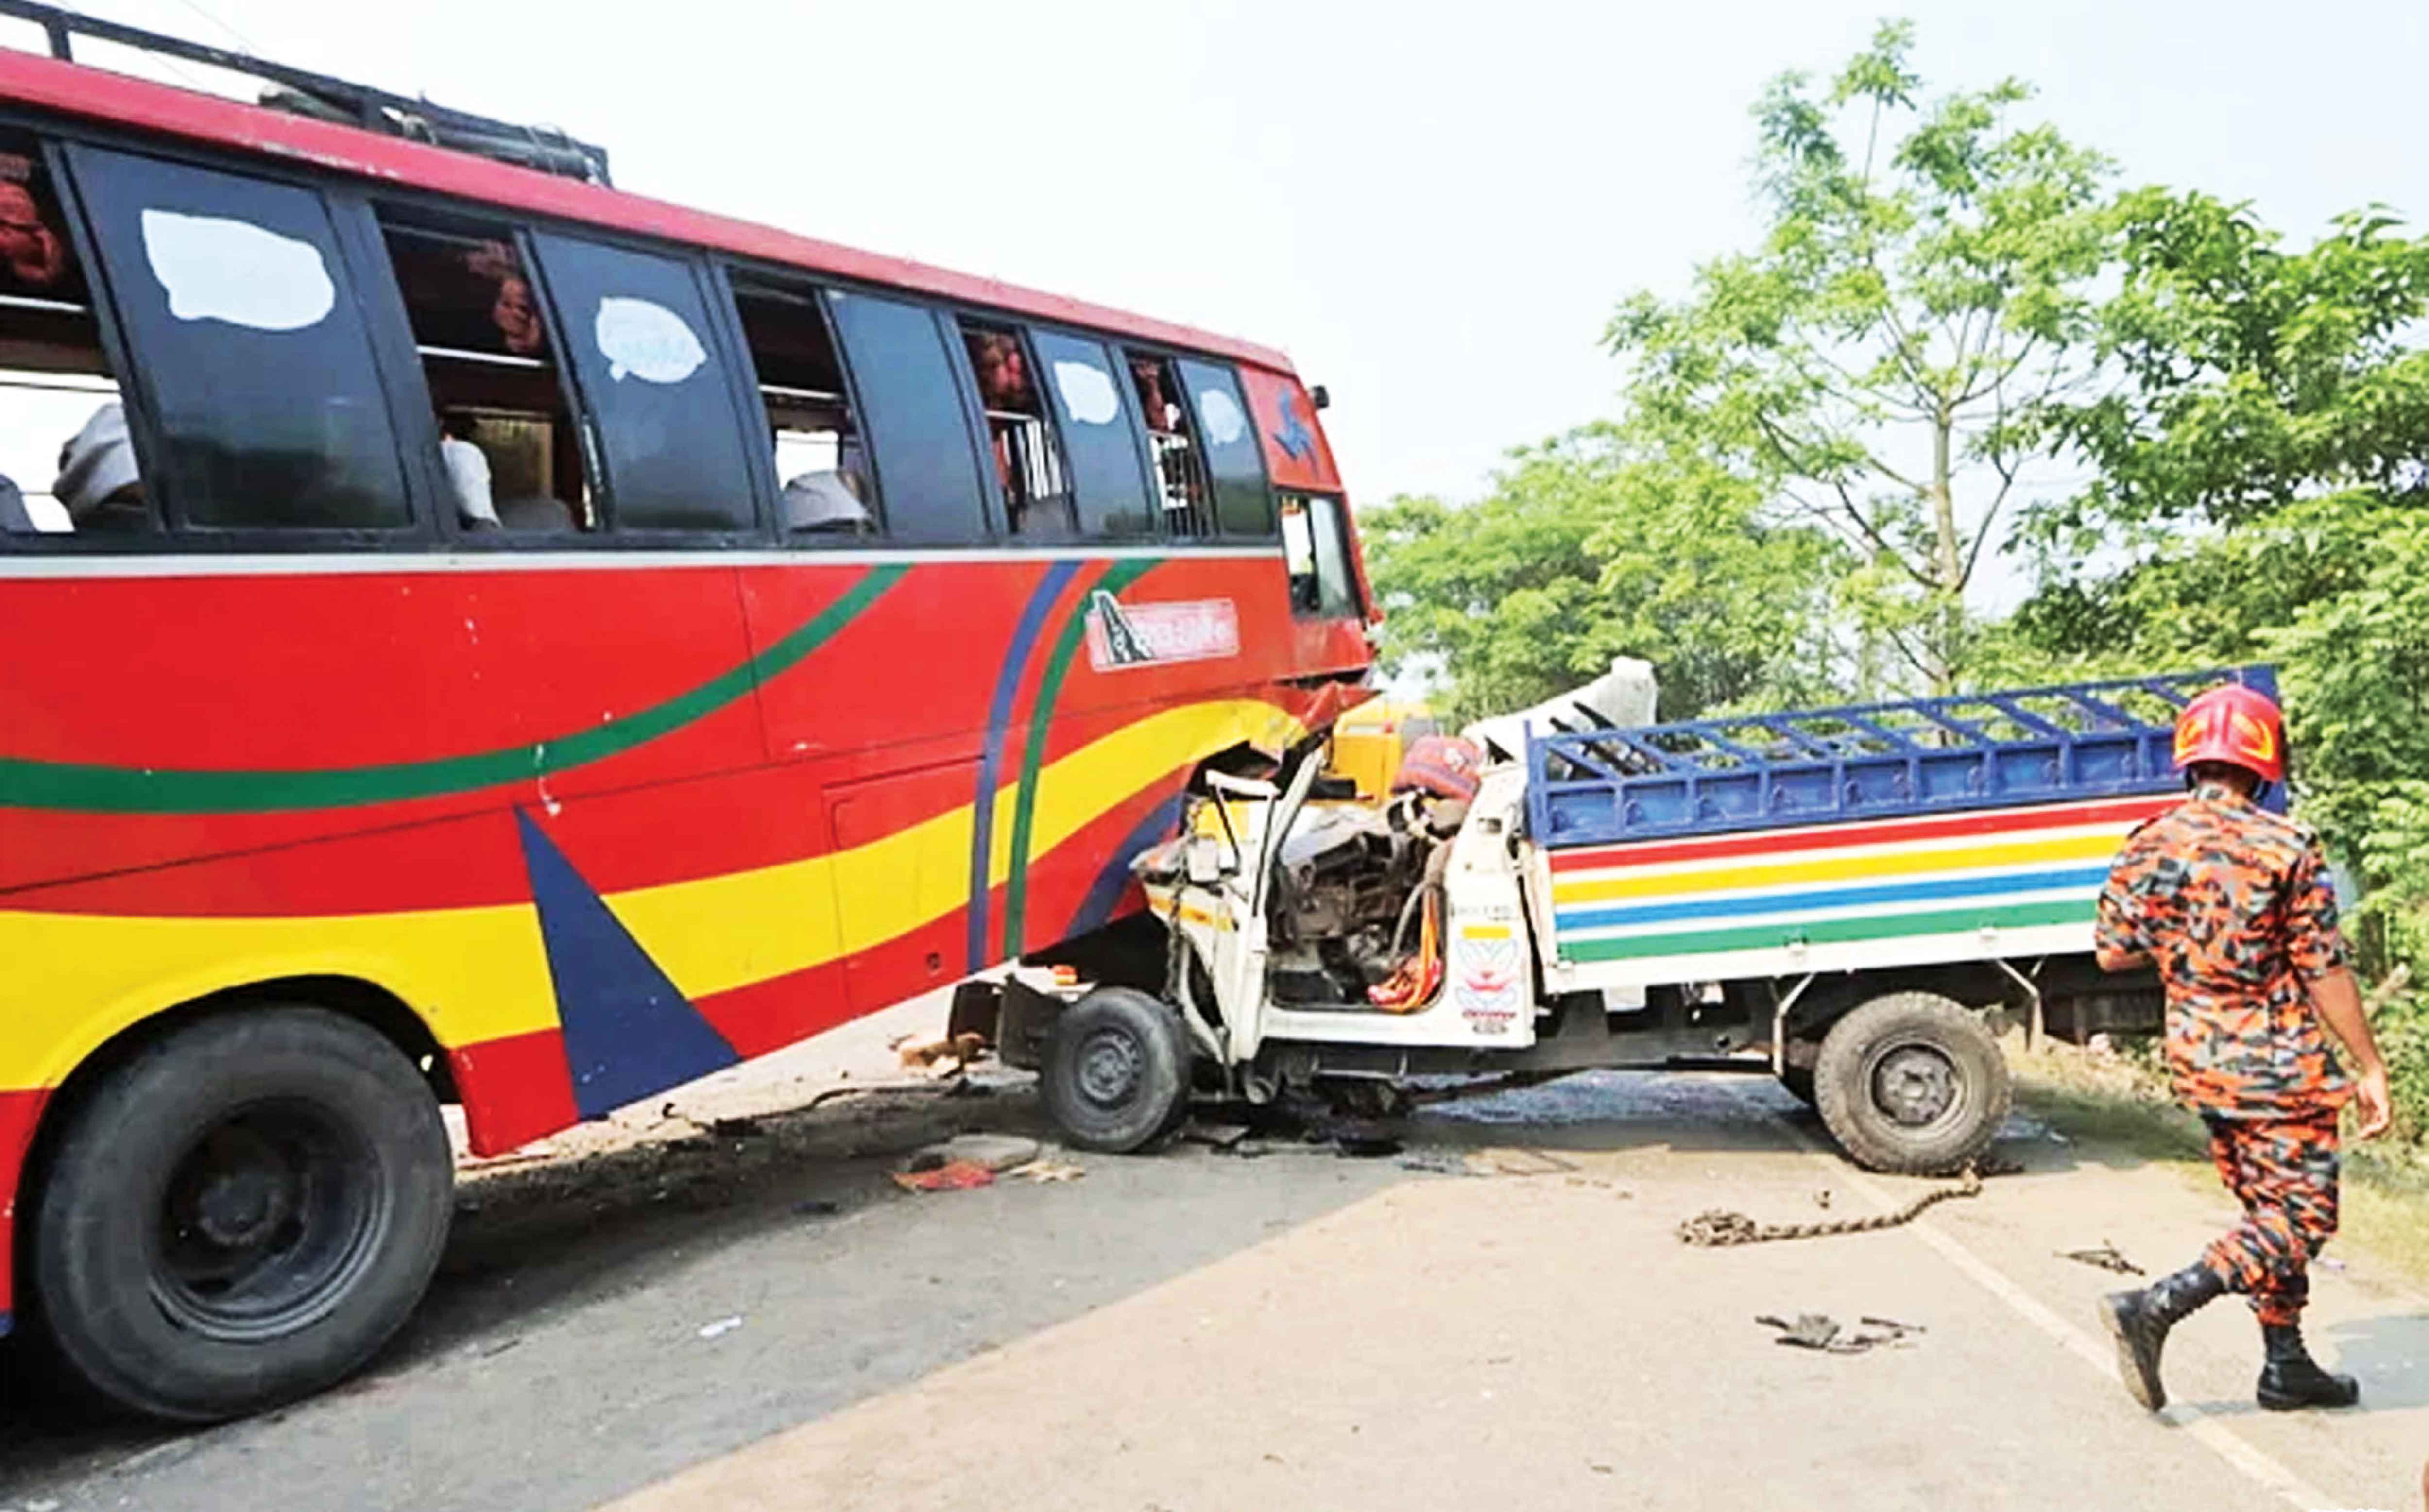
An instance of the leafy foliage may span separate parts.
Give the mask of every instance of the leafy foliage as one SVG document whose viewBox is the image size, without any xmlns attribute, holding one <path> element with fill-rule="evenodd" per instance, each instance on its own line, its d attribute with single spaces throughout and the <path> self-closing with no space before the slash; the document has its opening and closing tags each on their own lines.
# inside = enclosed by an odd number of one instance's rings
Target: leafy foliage
<svg viewBox="0 0 2429 1512">
<path fill-rule="evenodd" d="M 2118 288 L 2097 317 L 2105 391 L 2042 404 L 2023 426 L 2088 464 L 2090 483 L 2071 498 L 2032 511 L 2026 527 L 2041 583 L 2001 636 L 2019 660 L 2151 666 L 2266 659 L 2278 665 L 2287 705 L 2299 807 L 2364 891 L 2349 928 L 2369 976 L 2406 966 L 2417 982 L 2429 982 L 2429 354 L 2413 344 L 2429 307 L 2429 238 L 2409 238 L 2383 208 L 2343 215 L 2313 247 L 2290 252 L 2246 210 L 2200 193 L 2150 189 L 2124 197 L 2117 222 Z M 2415 994 L 2381 1014 L 2403 1127 L 2417 1138 L 2429 1131 L 2429 1000 Z"/>
<path fill-rule="evenodd" d="M 2125 196 L 2119 206 L 2115 253 L 2122 288 L 2100 307 L 2098 352 L 2115 381 L 2094 397 L 2055 398 L 2038 404 L 2024 428 L 2048 442 L 2071 447 L 2094 471 L 2074 498 L 2033 511 L 2032 536 L 2047 554 L 2072 560 L 2105 546 L 2147 542 L 2173 525 L 2243 525 L 2325 492 L 2415 505 L 2429 499 L 2429 354 L 2409 345 L 2415 323 L 2429 314 L 2429 239 L 2395 235 L 2402 222 L 2381 207 L 2344 215 L 2313 248 L 2290 253 L 2246 210 L 2204 194 L 2150 188 Z"/>
<path fill-rule="evenodd" d="M 1698 462 L 1631 453 L 1610 427 L 1592 427 L 1515 454 L 1486 499 L 1457 509 L 1431 499 L 1401 499 L 1362 518 L 1369 566 L 1386 609 L 1384 656 L 1396 666 L 1414 656 L 1442 657 L 1452 678 L 1448 704 L 1459 718 L 1522 707 L 1600 674 L 1615 654 L 1649 656 L 1660 666 L 1664 716 L 1687 715 L 1714 705 L 1780 698 L 1814 689 L 1828 585 L 1840 553 L 1819 531 L 1763 523 L 1760 491 L 1746 481 Z"/>
<path fill-rule="evenodd" d="M 1757 185 L 1770 222 L 1760 249 L 1706 263 L 1682 301 L 1638 293 L 1620 305 L 1605 335 L 1632 369 L 1624 424 L 1629 433 L 1760 485 L 1768 511 L 1793 514 L 1833 532 L 1855 554 L 1838 590 L 1863 649 L 1894 652 L 1895 666 L 1854 668 L 1863 690 L 1917 682 L 1946 692 L 1963 673 L 1972 635 L 1965 596 L 2024 475 L 2048 437 L 2015 421 L 2062 401 L 2088 371 L 2076 353 L 2091 333 L 2090 284 L 2107 243 L 2107 161 L 2045 126 L 2019 126 L 2009 119 L 2029 92 L 2014 80 L 1925 103 L 1907 61 L 1912 28 L 1892 22 L 1819 93 L 1804 74 L 1783 75 L 1758 104 Z"/>
</svg>

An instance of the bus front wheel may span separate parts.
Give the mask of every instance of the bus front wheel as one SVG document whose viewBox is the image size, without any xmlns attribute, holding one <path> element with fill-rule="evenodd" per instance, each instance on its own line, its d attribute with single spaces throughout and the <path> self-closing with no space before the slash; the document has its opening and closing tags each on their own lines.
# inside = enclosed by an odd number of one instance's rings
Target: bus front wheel
<svg viewBox="0 0 2429 1512">
<path fill-rule="evenodd" d="M 116 1068 L 74 1110 L 60 1132 L 36 1208 L 30 1259 L 37 1314 L 61 1363 L 101 1396 L 143 1415 L 202 1422 L 242 1415 L 323 1389 L 360 1366 L 405 1323 L 436 1269 L 451 1218 L 452 1154 L 435 1097 L 411 1062 L 388 1041 L 360 1023 L 315 1007 L 277 1006 L 203 1017 L 169 1031 Z"/>
</svg>

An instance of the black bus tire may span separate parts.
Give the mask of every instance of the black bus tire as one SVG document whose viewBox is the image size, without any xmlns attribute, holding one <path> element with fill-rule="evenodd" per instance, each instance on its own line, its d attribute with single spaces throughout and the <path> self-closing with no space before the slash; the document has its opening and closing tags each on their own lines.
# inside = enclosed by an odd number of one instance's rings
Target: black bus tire
<svg viewBox="0 0 2429 1512">
<path fill-rule="evenodd" d="M 1040 1094 L 1049 1119 L 1069 1143 L 1098 1152 L 1123 1153 L 1138 1150 L 1175 1131 L 1187 1115 L 1192 1055 L 1188 1034 L 1176 1011 L 1145 992 L 1109 985 L 1089 992 L 1057 1016 L 1049 1029 L 1040 1077 Z"/>
<path fill-rule="evenodd" d="M 452 1153 L 435 1096 L 412 1063 L 388 1041 L 360 1023 L 318 1008 L 277 1005 L 195 1019 L 143 1047 L 83 1099 L 60 1132 L 36 1203 L 28 1254 L 36 1316 L 58 1362 L 100 1397 L 145 1416 L 196 1423 L 244 1415 L 320 1390 L 360 1367 L 399 1329 L 421 1297 L 440 1257 L 452 1212 Z"/>
<path fill-rule="evenodd" d="M 1816 1107 L 1826 1126 L 1853 1160 L 1869 1170 L 1906 1175 L 1939 1175 L 1958 1170 L 1988 1149 L 2009 1110 L 2013 1088 L 2004 1057 L 1979 1016 L 1950 998 L 1927 992 L 1898 992 L 1870 1000 L 1840 1019 L 1826 1035 L 1814 1070 Z"/>
</svg>

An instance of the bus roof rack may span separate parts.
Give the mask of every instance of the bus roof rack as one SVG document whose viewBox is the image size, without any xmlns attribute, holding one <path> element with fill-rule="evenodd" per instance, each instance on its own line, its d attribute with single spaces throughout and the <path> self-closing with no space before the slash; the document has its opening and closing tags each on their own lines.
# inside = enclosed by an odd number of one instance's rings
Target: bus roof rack
<svg viewBox="0 0 2429 1512">
<path fill-rule="evenodd" d="M 266 82 L 259 103 L 265 107 L 462 152 L 602 186 L 611 185 L 606 152 L 553 127 L 525 126 L 459 111 L 234 52 L 78 13 L 33 0 L 0 0 L 0 13 L 41 25 L 53 58 L 74 62 L 72 41 L 77 35 L 253 76 Z"/>
</svg>

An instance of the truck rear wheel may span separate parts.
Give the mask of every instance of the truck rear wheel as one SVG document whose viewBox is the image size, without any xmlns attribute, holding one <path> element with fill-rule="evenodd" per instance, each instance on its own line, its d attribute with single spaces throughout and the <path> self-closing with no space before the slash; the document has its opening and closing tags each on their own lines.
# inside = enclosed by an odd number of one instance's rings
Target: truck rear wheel
<svg viewBox="0 0 2429 1512">
<path fill-rule="evenodd" d="M 1173 1009 L 1143 991 L 1108 985 L 1092 990 L 1058 1015 L 1049 1027 L 1040 1078 L 1041 1096 L 1049 1118 L 1069 1142 L 1083 1148 L 1113 1153 L 1134 1151 L 1177 1129 L 1188 1112 L 1191 1052 L 1187 1031 Z"/>
<path fill-rule="evenodd" d="M 392 1336 L 417 1304 L 440 1257 L 452 1211 L 452 1156 L 436 1100 L 415 1067 L 388 1040 L 357 1022 L 317 1008 L 281 1006 L 201 1019 L 168 1032 L 113 1071 L 74 1109 L 61 1131 L 36 1207 L 29 1256 L 37 1315 L 63 1365 L 103 1397 L 143 1415 L 203 1422 L 255 1411 L 324 1388 L 359 1367 Z"/>
<path fill-rule="evenodd" d="M 1978 1016 L 1949 998 L 1927 992 L 1900 992 L 1872 999 L 1834 1024 L 1825 1038 L 1813 1073 L 1817 1108 L 1826 1125 L 1853 1160 L 1868 1169 L 1903 1175 L 1937 1175 L 1958 1169 L 1987 1150 L 2010 1109 L 2012 1088 L 2006 1061 Z"/>
</svg>

